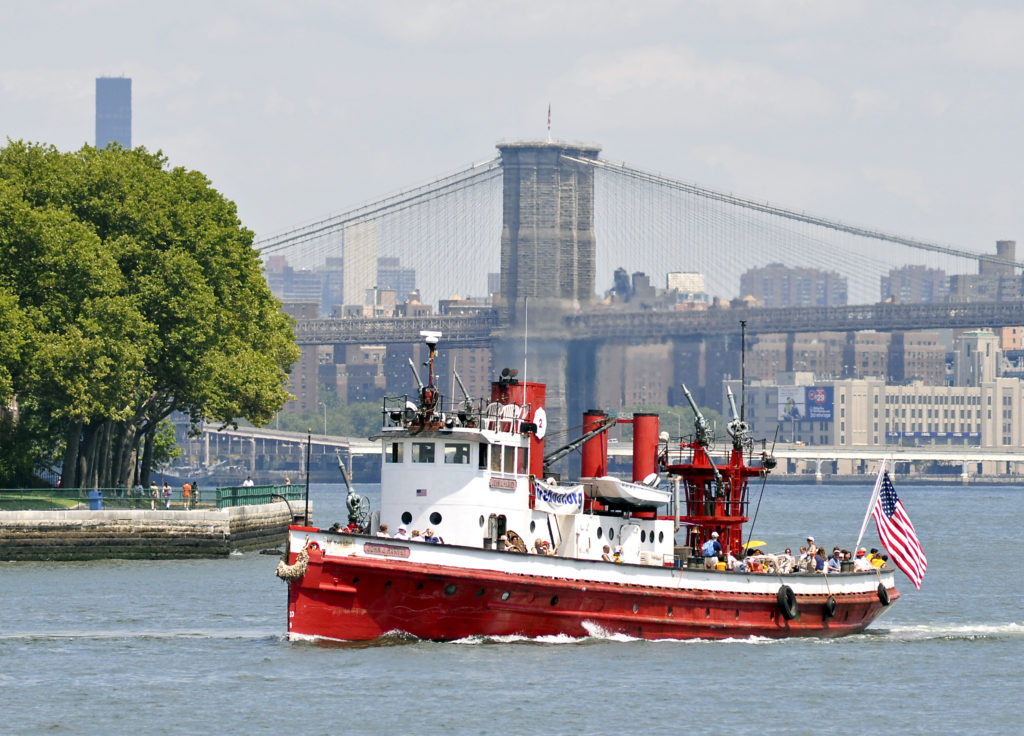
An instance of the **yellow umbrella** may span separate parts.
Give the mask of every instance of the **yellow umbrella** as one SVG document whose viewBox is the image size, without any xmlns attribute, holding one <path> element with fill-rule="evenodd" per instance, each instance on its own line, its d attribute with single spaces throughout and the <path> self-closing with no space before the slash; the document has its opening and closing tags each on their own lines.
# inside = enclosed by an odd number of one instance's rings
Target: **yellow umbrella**
<svg viewBox="0 0 1024 736">
<path fill-rule="evenodd" d="M 752 540 L 747 542 L 742 545 L 743 548 L 748 549 L 760 547 L 767 545 L 766 541 Z"/>
</svg>

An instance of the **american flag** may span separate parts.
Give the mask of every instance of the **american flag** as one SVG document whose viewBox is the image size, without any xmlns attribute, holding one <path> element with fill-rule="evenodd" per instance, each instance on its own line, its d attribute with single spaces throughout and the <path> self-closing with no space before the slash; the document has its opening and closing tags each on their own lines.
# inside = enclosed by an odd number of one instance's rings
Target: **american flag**
<svg viewBox="0 0 1024 736">
<path fill-rule="evenodd" d="M 913 526 L 905 511 L 904 507 L 897 495 L 887 472 L 883 478 L 881 490 L 872 511 L 881 541 L 891 555 L 894 562 L 908 577 L 918 590 L 927 567 L 927 561 Z"/>
<path fill-rule="evenodd" d="M 416 489 L 416 495 L 419 496 L 426 496 L 427 494 L 427 489 L 423 488 L 418 488 L 420 489 Z"/>
</svg>

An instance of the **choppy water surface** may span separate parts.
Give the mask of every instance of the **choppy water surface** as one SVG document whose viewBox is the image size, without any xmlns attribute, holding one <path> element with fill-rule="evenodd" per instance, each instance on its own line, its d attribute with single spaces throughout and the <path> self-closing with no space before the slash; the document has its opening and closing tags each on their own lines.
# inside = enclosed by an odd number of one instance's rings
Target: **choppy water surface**
<svg viewBox="0 0 1024 736">
<path fill-rule="evenodd" d="M 930 564 L 921 592 L 898 574 L 902 599 L 863 635 L 834 640 L 650 642 L 621 637 L 467 640 L 444 644 L 396 638 L 371 644 L 288 643 L 285 639 L 285 585 L 272 574 L 278 558 L 252 553 L 204 561 L 106 561 L 83 563 L 0 563 L 0 733 L 406 733 L 734 733 L 738 734 L 1019 733 L 1022 725 L 1018 700 L 1024 689 L 1024 586 L 1016 556 L 1024 491 L 1014 487 L 901 486 L 896 485 L 923 542 Z M 813 534 L 821 544 L 853 546 L 873 479 L 860 486 L 778 486 L 768 489 L 753 534 L 776 552 Z M 342 488 L 317 485 L 311 494 L 319 526 L 342 517 Z M 872 524 L 866 546 L 878 545 Z"/>
</svg>

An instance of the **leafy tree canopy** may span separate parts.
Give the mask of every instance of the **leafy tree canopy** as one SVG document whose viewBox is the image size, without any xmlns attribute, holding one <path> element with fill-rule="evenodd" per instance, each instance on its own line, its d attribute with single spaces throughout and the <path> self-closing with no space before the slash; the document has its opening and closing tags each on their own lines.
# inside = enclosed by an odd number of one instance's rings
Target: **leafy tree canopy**
<svg viewBox="0 0 1024 736">
<path fill-rule="evenodd" d="M 64 484 L 128 485 L 134 480 L 143 439 L 157 450 L 156 427 L 174 410 L 228 425 L 243 417 L 265 425 L 287 399 L 287 372 L 298 355 L 288 319 L 266 285 L 250 231 L 240 224 L 234 204 L 215 191 L 202 173 L 168 166 L 163 154 L 111 146 L 101 151 L 89 146 L 66 154 L 50 146 L 9 141 L 0 151 L 0 407 L 0 419 L 23 450 L 32 446 L 36 464 L 47 462 L 55 449 L 64 451 Z"/>
</svg>

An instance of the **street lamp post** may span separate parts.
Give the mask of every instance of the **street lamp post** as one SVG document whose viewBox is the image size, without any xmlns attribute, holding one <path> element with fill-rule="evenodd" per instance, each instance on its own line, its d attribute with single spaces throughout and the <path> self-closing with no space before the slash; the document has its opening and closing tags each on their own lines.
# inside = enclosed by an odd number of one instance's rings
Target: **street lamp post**
<svg viewBox="0 0 1024 736">
<path fill-rule="evenodd" d="M 325 402 L 319 402 L 323 408 L 324 414 L 324 435 L 327 436 L 327 408 Z"/>
</svg>

